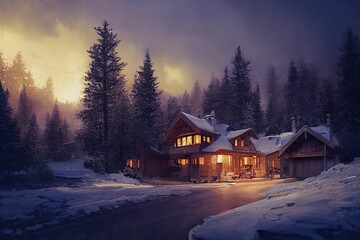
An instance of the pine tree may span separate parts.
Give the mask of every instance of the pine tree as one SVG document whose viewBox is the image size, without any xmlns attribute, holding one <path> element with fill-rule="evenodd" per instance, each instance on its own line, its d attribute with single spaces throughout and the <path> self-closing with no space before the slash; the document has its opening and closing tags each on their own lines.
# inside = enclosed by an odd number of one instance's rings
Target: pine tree
<svg viewBox="0 0 360 240">
<path fill-rule="evenodd" d="M 190 96 L 186 89 L 181 98 L 181 111 L 186 112 L 184 113 L 192 114 L 192 110 L 191 105 Z"/>
<path fill-rule="evenodd" d="M 12 106 L 16 106 L 17 101 L 17 97 L 19 93 L 22 86 L 27 82 L 26 80 L 28 76 L 27 76 L 25 63 L 22 56 L 21 52 L 18 52 L 16 55 L 8 72 L 7 84 L 6 85 L 10 93 L 10 97 L 9 101 Z"/>
<path fill-rule="evenodd" d="M 264 114 L 261 105 L 261 101 L 260 88 L 258 84 L 256 87 L 256 89 L 252 96 L 252 100 L 253 116 L 254 121 L 252 126 L 253 126 L 255 131 L 258 133 L 262 133 L 264 130 Z"/>
<path fill-rule="evenodd" d="M 158 144 L 163 134 L 164 125 L 163 114 L 161 109 L 160 96 L 163 92 L 158 89 L 158 84 L 157 77 L 154 76 L 153 64 L 150 57 L 149 50 L 147 50 L 145 56 L 143 64 L 135 77 L 132 91 L 134 112 L 134 119 L 136 136 L 140 137 L 148 143 L 154 144 Z"/>
<path fill-rule="evenodd" d="M 286 113 L 286 120 L 289 121 L 293 117 L 297 117 L 300 115 L 299 110 L 299 94 L 301 93 L 299 87 L 299 80 L 298 69 L 297 69 L 293 60 L 291 60 L 289 70 L 287 84 L 285 87 L 286 108 L 287 112 Z M 288 125 L 287 130 L 291 129 L 290 128 L 288 123 Z"/>
<path fill-rule="evenodd" d="M 335 111 L 335 107 L 334 90 L 333 85 L 328 81 L 323 81 L 320 87 L 319 94 L 318 104 L 317 107 L 319 124 L 323 124 L 326 123 L 327 119 L 327 115 L 330 114 L 330 116 L 334 116 Z"/>
<path fill-rule="evenodd" d="M 120 84 L 124 76 L 120 73 L 126 65 L 118 55 L 116 49 L 120 41 L 109 26 L 108 22 L 104 21 L 102 26 L 94 28 L 99 37 L 96 43 L 92 45 L 88 51 L 91 61 L 88 72 L 85 77 L 85 84 L 84 96 L 82 100 L 84 109 L 78 114 L 83 124 L 82 128 L 78 133 L 83 142 L 86 150 L 90 155 L 94 155 L 103 159 L 104 165 L 107 172 L 114 170 L 110 154 L 111 146 L 110 132 L 115 120 L 110 117 L 115 115 L 115 111 L 118 98 L 117 93 Z"/>
<path fill-rule="evenodd" d="M 353 33 L 351 29 L 349 29 L 346 34 L 342 45 L 340 49 L 340 54 L 338 62 L 338 94 L 337 99 L 338 107 L 336 113 L 336 128 L 349 157 L 354 157 L 359 154 L 360 150 L 360 104 L 359 106 L 360 98 L 360 53 L 358 36 Z"/>
<path fill-rule="evenodd" d="M 19 165 L 20 139 L 20 133 L 17 124 L 16 120 L 12 117 L 12 109 L 8 101 L 9 96 L 9 92 L 3 89 L 1 81 L 0 82 L 0 171 L 7 171 L 14 170 L 15 166 Z"/>
<path fill-rule="evenodd" d="M 191 114 L 198 117 L 201 116 L 202 116 L 202 107 L 203 95 L 202 97 L 203 92 L 198 81 L 195 81 L 194 85 L 193 86 L 190 98 Z"/>
<path fill-rule="evenodd" d="M 219 80 L 214 77 L 213 76 L 208 87 L 206 88 L 204 92 L 203 105 L 203 111 L 204 115 L 208 115 L 209 114 L 213 111 L 214 111 L 216 115 L 216 112 L 219 112 L 220 106 L 220 85 Z"/>
<path fill-rule="evenodd" d="M 251 85 L 249 77 L 250 68 L 249 67 L 250 62 L 245 59 L 242 54 L 239 46 L 232 61 L 233 66 L 231 80 L 231 87 L 232 91 L 230 96 L 232 117 L 230 123 L 231 126 L 236 129 L 242 129 L 251 126 L 253 120 L 252 117 L 253 115 L 251 107 L 251 102 L 252 96 Z"/>
<path fill-rule="evenodd" d="M 2 56 L 3 54 L 0 50 L 0 81 L 3 86 L 4 89 L 8 88 L 6 84 L 7 83 L 6 79 L 7 77 L 6 73 L 7 75 L 8 68 L 6 63 Z"/>
<path fill-rule="evenodd" d="M 126 160 L 134 156 L 135 150 L 134 138 L 132 130 L 132 114 L 130 106 L 131 105 L 129 97 L 127 92 L 125 88 L 125 81 L 124 78 L 119 87 L 118 93 L 118 97 L 117 101 L 115 105 L 114 118 L 114 122 L 112 128 L 111 126 L 110 144 L 112 156 L 112 164 L 114 169 L 119 170 L 123 170 L 126 165 Z"/>
<path fill-rule="evenodd" d="M 178 98 L 172 96 L 170 97 L 169 98 L 167 104 L 167 115 L 166 113 L 167 119 L 167 124 L 166 128 L 168 129 L 175 119 L 181 110 L 180 106 L 179 105 Z"/>
<path fill-rule="evenodd" d="M 39 161 L 41 158 L 41 154 L 39 138 L 39 128 L 35 114 L 33 114 L 29 120 L 28 129 L 24 139 L 24 152 L 27 160 L 26 164 L 27 166 L 31 164 L 32 163 Z"/>
<path fill-rule="evenodd" d="M 266 135 L 280 134 L 283 128 L 284 108 L 281 104 L 280 88 L 276 71 L 274 67 L 270 66 L 267 71 L 266 77 L 267 89 L 267 94 L 268 102 L 266 112 L 266 124 L 267 126 Z"/>
<path fill-rule="evenodd" d="M 231 103 L 229 98 L 231 95 L 231 84 L 229 75 L 227 67 L 226 67 L 224 71 L 224 75 L 221 83 L 220 90 L 219 94 L 220 106 L 217 113 L 216 114 L 216 118 L 221 122 L 225 123 L 229 123 L 231 119 L 232 114 L 231 109 Z"/>
<path fill-rule="evenodd" d="M 63 142 L 64 144 L 64 136 L 62 128 L 62 124 L 59 107 L 57 103 L 54 106 L 50 119 L 47 119 L 46 127 L 45 132 L 46 134 L 47 152 L 48 157 L 52 159 L 57 161 L 64 160 L 64 153 L 62 147 Z"/>
<path fill-rule="evenodd" d="M 31 115 L 31 108 L 25 85 L 24 85 L 22 90 L 21 90 L 19 98 L 19 102 L 17 110 L 17 118 L 19 126 L 21 131 L 21 135 L 24 136 L 25 136 L 28 129 L 29 122 Z"/>
</svg>

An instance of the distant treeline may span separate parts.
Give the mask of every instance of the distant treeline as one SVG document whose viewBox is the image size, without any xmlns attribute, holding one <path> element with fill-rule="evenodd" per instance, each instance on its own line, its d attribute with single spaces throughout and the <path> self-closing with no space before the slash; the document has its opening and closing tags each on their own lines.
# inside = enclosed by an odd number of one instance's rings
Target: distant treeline
<svg viewBox="0 0 360 240">
<path fill-rule="evenodd" d="M 229 68 L 225 67 L 222 79 L 213 77 L 204 90 L 196 80 L 191 93 L 186 92 L 180 97 L 170 96 L 164 101 L 164 93 L 158 88 L 159 81 L 155 75 L 149 50 L 146 51 L 143 63 L 136 72 L 130 93 L 125 87 L 126 81 L 123 70 L 126 66 L 117 50 L 120 41 L 106 21 L 100 26 L 95 28 L 98 38 L 88 51 L 91 62 L 84 78 L 85 86 L 81 101 L 82 107 L 76 113 L 71 105 L 56 103 L 51 78 L 42 89 L 35 86 L 30 72 L 26 68 L 20 53 L 16 55 L 12 65 L 7 65 L 0 53 L 0 77 L 2 85 L 1 116 L 5 120 L 1 122 L 1 162 L 12 162 L 16 155 L 11 155 L 17 140 L 25 146 L 30 131 L 37 129 L 36 116 L 43 115 L 43 131 L 38 131 L 38 139 L 43 149 L 43 156 L 60 160 L 64 158 L 60 145 L 72 139 L 68 121 L 61 116 L 78 118 L 82 123 L 76 134 L 85 152 L 105 170 L 109 172 L 123 169 L 127 159 L 137 157 L 137 146 L 159 147 L 160 140 L 180 110 L 201 117 L 215 110 L 217 120 L 231 125 L 233 129 L 253 128 L 256 132 L 271 135 L 290 130 L 290 119 L 296 117 L 298 129 L 306 124 L 312 126 L 324 124 L 329 115 L 332 120 L 332 125 L 349 157 L 360 155 L 360 53 L 358 36 L 350 30 L 346 32 L 343 42 L 338 51 L 337 75 L 332 79 L 321 78 L 314 64 L 309 64 L 302 60 L 289 60 L 289 68 L 286 81 L 279 79 L 275 67 L 269 66 L 266 77 L 266 88 L 263 92 L 258 85 L 253 86 L 250 79 L 251 63 L 246 59 L 240 46 L 236 49 Z M 15 131 L 4 125 L 6 121 L 11 122 Z M 261 92 L 266 93 L 267 102 L 262 102 Z M 7 140 L 14 138 L 13 142 Z"/>
</svg>

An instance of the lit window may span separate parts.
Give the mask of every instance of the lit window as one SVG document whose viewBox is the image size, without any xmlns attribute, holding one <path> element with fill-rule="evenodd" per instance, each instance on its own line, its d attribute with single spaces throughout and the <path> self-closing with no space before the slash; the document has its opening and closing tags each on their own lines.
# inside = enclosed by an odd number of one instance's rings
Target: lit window
<svg viewBox="0 0 360 240">
<path fill-rule="evenodd" d="M 178 138 L 177 141 L 177 146 L 180 147 L 182 146 L 181 142 L 181 138 Z"/>
<path fill-rule="evenodd" d="M 217 155 L 217 163 L 222 163 L 223 161 L 223 155 Z"/>
<path fill-rule="evenodd" d="M 206 142 L 206 138 L 207 137 L 203 136 L 203 142 Z"/>
<path fill-rule="evenodd" d="M 197 165 L 198 164 L 198 160 L 199 159 L 195 158 L 193 160 L 193 165 Z"/>
<path fill-rule="evenodd" d="M 187 145 L 186 142 L 186 137 L 183 137 L 182 140 L 182 146 L 186 146 Z"/>
<path fill-rule="evenodd" d="M 238 146 L 238 139 L 235 139 L 235 141 L 234 145 L 237 146 Z"/>
<path fill-rule="evenodd" d="M 250 159 L 247 157 L 243 157 L 243 165 L 250 165 Z"/>
<path fill-rule="evenodd" d="M 211 141 L 210 137 L 207 137 L 207 142 L 210 142 Z"/>
<path fill-rule="evenodd" d="M 240 144 L 241 147 L 244 147 L 244 139 L 241 139 Z"/>
<path fill-rule="evenodd" d="M 200 144 L 201 142 L 201 137 L 202 136 L 198 135 L 193 136 L 195 137 L 195 144 Z"/>
<path fill-rule="evenodd" d="M 192 136 L 187 136 L 187 145 L 192 145 Z"/>
<path fill-rule="evenodd" d="M 199 160 L 199 165 L 204 165 L 204 157 L 200 157 Z"/>
<path fill-rule="evenodd" d="M 131 160 L 127 160 L 127 166 L 131 168 L 140 168 L 140 160 L 129 159 Z"/>
<path fill-rule="evenodd" d="M 180 165 L 184 165 L 182 166 L 187 165 L 189 164 L 189 160 L 187 159 L 178 159 L 178 164 Z"/>
</svg>

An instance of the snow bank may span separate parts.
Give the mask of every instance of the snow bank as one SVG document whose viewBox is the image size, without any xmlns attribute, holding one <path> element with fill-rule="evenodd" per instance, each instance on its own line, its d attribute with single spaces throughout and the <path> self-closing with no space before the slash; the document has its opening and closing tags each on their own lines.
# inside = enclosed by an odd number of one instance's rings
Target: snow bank
<svg viewBox="0 0 360 240">
<path fill-rule="evenodd" d="M 339 164 L 315 177 L 309 178 L 301 182 L 276 185 L 262 194 L 266 199 L 228 211 L 213 217 L 206 219 L 202 225 L 192 230 L 192 235 L 196 238 L 209 240 L 212 239 L 259 239 L 259 232 L 281 233 L 290 236 L 301 235 L 299 239 L 303 239 L 307 236 L 313 239 L 327 239 L 325 232 L 332 229 L 332 234 L 337 234 L 336 231 L 340 232 L 345 231 L 355 231 L 359 232 L 360 226 L 360 158 L 356 158 L 350 165 Z"/>
<path fill-rule="evenodd" d="M 160 199 L 171 196 L 185 196 L 191 194 L 188 186 L 155 186 L 142 184 L 137 180 L 126 177 L 121 173 L 117 174 L 97 174 L 83 167 L 81 159 L 63 162 L 50 162 L 49 166 L 56 176 L 71 178 L 80 178 L 83 180 L 70 187 L 66 186 L 38 189 L 18 190 L 0 190 L 0 233 L 13 235 L 20 234 L 27 230 L 34 230 L 40 228 L 44 225 L 57 223 L 74 216 L 88 214 L 131 204 Z M 51 216 L 40 223 L 37 217 L 41 215 Z M 17 226 L 22 227 L 16 230 Z"/>
<path fill-rule="evenodd" d="M 86 169 L 83 165 L 83 159 L 75 159 L 71 160 L 59 162 L 49 162 L 48 165 L 50 169 L 53 172 L 54 176 L 68 178 L 76 178 L 89 179 L 93 179 L 112 180 L 119 183 L 140 184 L 138 180 L 127 177 L 124 176 L 122 172 L 115 174 L 102 174 L 96 173 L 89 169 Z"/>
</svg>

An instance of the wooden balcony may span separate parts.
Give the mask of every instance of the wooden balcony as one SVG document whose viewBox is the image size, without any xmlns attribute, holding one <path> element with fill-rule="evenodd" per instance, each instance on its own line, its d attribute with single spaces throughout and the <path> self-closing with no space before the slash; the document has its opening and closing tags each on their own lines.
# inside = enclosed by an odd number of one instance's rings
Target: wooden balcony
<svg viewBox="0 0 360 240">
<path fill-rule="evenodd" d="M 169 148 L 168 154 L 169 153 L 170 155 L 174 155 L 189 154 L 196 153 L 201 151 L 201 145 L 199 144 L 195 144 L 197 145 L 192 145 L 181 147 L 173 147 Z"/>
</svg>

